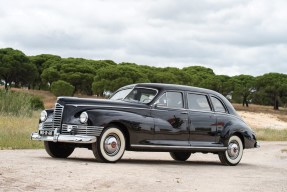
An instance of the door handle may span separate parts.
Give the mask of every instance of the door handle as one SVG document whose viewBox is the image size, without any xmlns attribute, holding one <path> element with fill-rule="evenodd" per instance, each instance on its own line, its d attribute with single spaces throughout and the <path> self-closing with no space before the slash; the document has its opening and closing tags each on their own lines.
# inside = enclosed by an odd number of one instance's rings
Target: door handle
<svg viewBox="0 0 287 192">
<path fill-rule="evenodd" d="M 188 112 L 187 111 L 183 111 L 183 112 L 180 113 L 182 114 L 188 114 Z"/>
</svg>

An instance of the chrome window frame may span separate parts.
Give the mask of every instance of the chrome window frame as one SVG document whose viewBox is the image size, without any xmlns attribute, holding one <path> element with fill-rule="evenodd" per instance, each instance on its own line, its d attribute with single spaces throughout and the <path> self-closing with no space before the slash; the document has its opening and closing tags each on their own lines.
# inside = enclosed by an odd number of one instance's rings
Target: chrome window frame
<svg viewBox="0 0 287 192">
<path fill-rule="evenodd" d="M 210 99 L 208 94 L 199 92 L 191 92 L 187 91 L 186 94 L 187 92 L 186 97 L 186 108 L 191 111 L 198 112 L 203 112 L 208 113 L 212 112 L 210 113 L 214 112 L 213 107 L 213 106 Z M 188 105 L 188 95 L 190 94 L 201 95 L 206 97 L 208 104 L 210 108 L 210 110 L 206 111 L 208 110 L 202 110 L 190 109 Z"/>
<path fill-rule="evenodd" d="M 209 95 L 210 97 L 210 101 L 212 105 L 213 109 L 213 110 L 215 113 L 226 114 L 230 114 L 228 110 L 228 109 L 225 104 L 222 100 L 223 99 L 221 99 L 215 95 L 211 94 Z M 216 111 L 215 109 L 215 105 L 214 107 L 212 100 L 212 97 L 218 100 L 219 100 L 220 104 L 221 103 L 225 110 L 225 112 L 220 111 Z"/>
<path fill-rule="evenodd" d="M 154 105 L 153 103 L 154 108 L 158 109 L 162 108 L 167 109 L 184 109 L 184 110 L 186 109 L 185 104 L 185 93 L 184 91 L 174 90 L 166 90 L 164 91 L 163 91 L 161 96 L 157 98 L 157 99 L 154 103 Z M 168 107 L 168 99 L 167 101 L 167 105 L 165 106 L 160 106 L 160 108 L 158 108 L 155 106 L 157 101 L 162 98 L 166 93 L 167 95 L 167 92 L 176 92 L 181 94 L 182 98 L 182 106 L 183 107 L 179 108 Z"/>
</svg>

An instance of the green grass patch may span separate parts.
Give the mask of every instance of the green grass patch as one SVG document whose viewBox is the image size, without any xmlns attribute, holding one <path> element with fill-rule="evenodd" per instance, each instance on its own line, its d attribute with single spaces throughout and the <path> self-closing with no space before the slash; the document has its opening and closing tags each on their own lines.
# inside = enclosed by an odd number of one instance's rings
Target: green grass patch
<svg viewBox="0 0 287 192">
<path fill-rule="evenodd" d="M 39 112 L 33 112 L 31 116 L 32 117 L 18 116 L 19 117 L 14 116 L 0 115 L 0 149 L 34 149 L 43 148 L 43 142 L 33 141 L 30 140 L 31 131 L 32 132 L 34 132 L 38 130 L 38 126 Z"/>
<path fill-rule="evenodd" d="M 254 129 L 254 130 L 256 134 L 257 140 L 266 141 L 287 141 L 287 129 L 277 130 L 279 129 Z"/>
<path fill-rule="evenodd" d="M 24 93 L 12 91 L 11 90 L 5 91 L 7 90 L 0 89 L 0 115 L 15 116 L 31 116 L 34 110 L 37 109 L 43 109 L 44 107 L 43 103 L 39 97 L 31 95 L 31 94 Z"/>
</svg>

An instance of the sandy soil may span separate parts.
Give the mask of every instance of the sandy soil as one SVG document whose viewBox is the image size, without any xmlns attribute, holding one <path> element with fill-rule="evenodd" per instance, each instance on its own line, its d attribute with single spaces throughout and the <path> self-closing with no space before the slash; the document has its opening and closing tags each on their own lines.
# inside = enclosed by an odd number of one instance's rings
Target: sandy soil
<svg viewBox="0 0 287 192">
<path fill-rule="evenodd" d="M 287 122 L 281 120 L 277 118 L 276 114 L 264 113 L 259 113 L 243 111 L 237 111 L 238 113 L 251 128 L 262 128 L 281 129 L 287 129 Z"/>
<path fill-rule="evenodd" d="M 55 159 L 48 156 L 44 150 L 4 150 L 0 151 L 0 191 L 126 191 L 165 191 L 260 191 L 271 191 L 275 192 L 280 191 L 287 191 L 287 150 L 287 142 L 263 142 L 261 148 L 255 149 L 245 150 L 243 158 L 240 164 L 234 167 L 222 166 L 219 161 L 217 156 L 212 154 L 195 154 L 186 162 L 177 162 L 172 160 L 168 153 L 158 153 L 126 152 L 122 160 L 115 164 L 108 164 L 98 163 L 94 158 L 91 151 L 84 149 L 77 149 L 69 159 Z"/>
</svg>

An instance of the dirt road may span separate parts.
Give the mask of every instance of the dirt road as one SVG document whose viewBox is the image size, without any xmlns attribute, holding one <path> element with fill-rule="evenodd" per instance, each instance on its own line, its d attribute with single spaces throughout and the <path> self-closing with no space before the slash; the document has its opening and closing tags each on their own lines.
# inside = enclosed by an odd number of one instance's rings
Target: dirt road
<svg viewBox="0 0 287 192">
<path fill-rule="evenodd" d="M 245 150 L 243 158 L 240 164 L 234 167 L 223 166 L 220 164 L 217 156 L 212 154 L 193 154 L 187 162 L 177 162 L 172 160 L 168 153 L 158 153 L 126 152 L 122 160 L 115 164 L 105 164 L 96 162 L 91 151 L 84 149 L 77 149 L 69 159 L 54 159 L 49 157 L 44 150 L 4 150 L 0 151 L 0 191 L 125 191 L 134 191 L 138 192 L 145 191 L 238 191 L 269 191 L 287 191 L 287 142 L 263 142 L 260 149 Z"/>
</svg>

